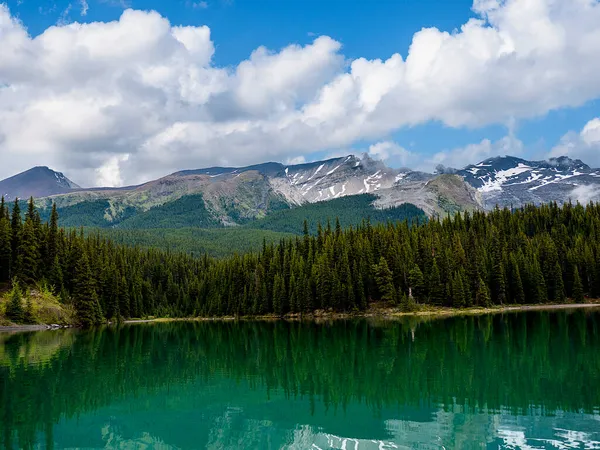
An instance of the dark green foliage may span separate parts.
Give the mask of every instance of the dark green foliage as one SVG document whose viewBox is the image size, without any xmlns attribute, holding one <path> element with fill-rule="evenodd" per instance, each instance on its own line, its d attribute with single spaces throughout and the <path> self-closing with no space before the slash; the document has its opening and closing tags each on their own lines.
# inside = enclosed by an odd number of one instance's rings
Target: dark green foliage
<svg viewBox="0 0 600 450">
<path fill-rule="evenodd" d="M 134 208 L 126 208 L 118 214 L 110 221 L 106 219 L 106 213 L 110 208 L 110 204 L 108 200 L 94 200 L 77 203 L 78 204 L 63 207 L 58 210 L 61 225 L 67 227 L 111 227 L 135 215 L 136 211 Z M 50 220 L 52 212 L 48 208 L 42 211 L 41 216 L 43 220 Z"/>
<path fill-rule="evenodd" d="M 573 276 L 573 299 L 578 303 L 583 303 L 585 299 L 584 297 L 584 293 L 582 281 L 577 267 L 575 266 Z"/>
<path fill-rule="evenodd" d="M 396 300 L 396 291 L 393 282 L 393 274 L 388 265 L 386 259 L 382 256 L 375 267 L 374 265 L 375 279 L 380 299 L 386 301 L 392 301 Z"/>
<path fill-rule="evenodd" d="M 309 204 L 290 209 L 273 212 L 262 219 L 251 222 L 245 226 L 249 228 L 269 230 L 299 234 L 303 234 L 304 224 L 306 220 L 308 230 L 313 234 L 317 233 L 318 224 L 337 220 L 342 228 L 359 225 L 363 220 L 369 219 L 372 224 L 409 220 L 409 222 L 426 222 L 426 216 L 422 210 L 411 204 L 403 204 L 396 207 L 384 209 L 378 209 L 373 206 L 373 202 L 378 198 L 370 193 L 352 196 L 342 197 L 337 199 Z"/>
<path fill-rule="evenodd" d="M 121 222 L 118 226 L 119 228 L 134 229 L 159 228 L 182 228 L 186 227 L 209 228 L 215 228 L 224 226 L 210 211 L 206 209 L 203 197 L 201 194 L 184 196 L 177 200 L 158 206 L 152 208 L 145 212 L 139 213 Z"/>
<path fill-rule="evenodd" d="M 260 250 L 265 241 L 269 244 L 276 243 L 283 239 L 289 239 L 295 236 L 291 234 L 264 230 L 249 229 L 242 227 L 213 229 L 189 228 L 170 229 L 166 228 L 146 229 L 112 229 L 108 230 L 98 229 L 85 229 L 86 234 L 93 235 L 98 233 L 116 243 L 147 249 L 151 248 L 165 251 L 182 252 L 197 256 L 206 254 L 210 256 L 220 258 L 232 255 L 236 253 L 241 254 Z"/>
<path fill-rule="evenodd" d="M 421 270 L 418 265 L 415 264 L 409 273 L 409 295 L 413 297 L 416 302 L 422 302 L 425 298 L 425 287 L 424 278 Z"/>
<path fill-rule="evenodd" d="M 15 284 L 10 294 L 10 298 L 6 306 L 5 314 L 6 318 L 13 322 L 18 324 L 23 322 L 25 318 L 25 313 L 24 309 L 22 305 L 22 295 L 18 284 Z"/>
<path fill-rule="evenodd" d="M 98 234 L 59 230 L 55 218 L 48 224 L 41 223 L 34 209 L 29 208 L 24 225 L 16 219 L 17 235 L 5 218 L 0 220 L 0 249 L 8 249 L 7 241 L 16 238 L 19 245 L 2 259 L 1 281 L 22 280 L 24 284 L 47 280 L 64 301 L 73 302 L 81 324 L 88 326 L 105 320 L 148 316 L 167 316 L 171 317 L 306 313 L 322 309 L 342 312 L 367 309 L 369 302 L 383 300 L 397 303 L 407 311 L 416 303 L 459 307 L 525 303 L 563 302 L 568 294 L 580 302 L 585 294 L 594 295 L 600 283 L 600 268 L 597 263 L 600 246 L 595 230 L 600 228 L 600 206 L 595 204 L 558 207 L 554 204 L 511 211 L 497 210 L 487 214 L 477 212 L 415 225 L 407 222 L 375 224 L 366 221 L 356 227 L 343 228 L 341 220 L 317 229 L 317 236 L 309 234 L 310 224 L 301 236 L 284 236 L 276 242 L 263 240 L 259 250 L 218 259 L 198 254 L 190 255 L 153 249 L 150 241 L 141 249 L 116 244 Z M 226 235 L 237 230 L 211 230 Z"/>
<path fill-rule="evenodd" d="M 73 293 L 72 295 L 78 321 L 80 325 L 87 327 L 99 324 L 102 320 L 102 314 L 99 303 L 87 255 L 85 251 L 81 251 L 80 256 L 77 262 L 73 276 Z"/>
</svg>

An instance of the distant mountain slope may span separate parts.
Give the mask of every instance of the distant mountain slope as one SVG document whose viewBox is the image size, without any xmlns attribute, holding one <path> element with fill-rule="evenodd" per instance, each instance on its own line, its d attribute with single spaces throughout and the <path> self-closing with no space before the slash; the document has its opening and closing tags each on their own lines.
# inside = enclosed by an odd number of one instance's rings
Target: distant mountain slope
<svg viewBox="0 0 600 450">
<path fill-rule="evenodd" d="M 62 173 L 53 171 L 47 167 L 38 166 L 8 178 L 0 181 L 0 195 L 2 195 L 8 200 L 14 200 L 16 197 L 25 199 L 32 196 L 35 198 L 44 197 L 57 194 L 67 193 L 80 187 L 64 176 Z"/>
<path fill-rule="evenodd" d="M 316 233 L 319 222 L 324 229 L 328 221 L 333 228 L 337 218 L 343 228 L 357 225 L 367 218 L 372 224 L 407 220 L 409 223 L 426 221 L 427 217 L 424 211 L 411 204 L 406 204 L 385 208 L 378 208 L 375 204 L 377 196 L 373 194 L 361 194 L 352 196 L 343 197 L 332 200 L 306 204 L 290 209 L 273 212 L 264 218 L 248 223 L 245 228 L 260 229 L 299 234 L 303 233 L 303 224 L 305 219 L 308 223 L 310 233 Z"/>
<path fill-rule="evenodd" d="M 181 171 L 134 187 L 81 189 L 62 175 L 47 168 L 38 167 L 0 182 L 0 186 L 8 198 L 34 195 L 39 206 L 47 215 L 53 202 L 57 203 L 64 225 L 122 228 L 224 227 L 249 224 L 282 210 L 364 194 L 374 194 L 373 206 L 382 209 L 408 204 L 414 205 L 430 216 L 480 209 L 488 209 L 551 202 L 600 201 L 600 169 L 593 169 L 581 161 L 563 157 L 542 161 L 531 161 L 509 156 L 491 158 L 448 174 L 437 175 L 405 169 L 394 169 L 365 155 L 361 157 L 350 155 L 342 157 L 296 165 L 271 162 L 244 167 L 216 167 Z"/>
<path fill-rule="evenodd" d="M 592 169 L 580 160 L 574 160 L 567 157 L 552 158 L 546 161 L 530 161 L 514 157 L 507 156 L 488 159 L 477 164 L 468 166 L 457 172 L 465 181 L 478 190 L 481 194 L 485 206 L 488 210 L 496 205 L 503 207 L 508 206 L 519 207 L 526 204 L 538 204 L 554 201 L 561 203 L 570 201 L 587 203 L 591 200 L 600 200 L 600 169 Z"/>
<path fill-rule="evenodd" d="M 457 177 L 453 183 L 442 182 L 445 178 L 406 169 L 391 169 L 365 155 L 361 158 L 349 154 L 348 156 L 298 165 L 285 165 L 273 162 L 238 168 L 217 167 L 182 171 L 136 186 L 112 188 L 78 189 L 36 200 L 43 214 L 49 214 L 50 205 L 55 201 L 65 225 L 78 226 L 133 228 L 213 227 L 244 225 L 268 216 L 274 212 L 309 204 L 363 194 L 376 194 L 372 201 L 376 208 L 388 208 L 410 203 L 423 210 L 429 215 L 481 208 L 476 191 Z M 461 186 L 457 190 L 469 194 L 456 197 L 457 184 Z"/>
</svg>

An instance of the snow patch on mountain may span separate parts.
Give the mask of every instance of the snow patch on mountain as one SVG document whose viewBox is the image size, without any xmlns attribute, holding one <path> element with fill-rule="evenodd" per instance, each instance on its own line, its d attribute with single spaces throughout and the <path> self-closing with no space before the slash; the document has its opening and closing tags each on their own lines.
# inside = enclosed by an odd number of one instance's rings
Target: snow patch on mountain
<svg viewBox="0 0 600 450">
<path fill-rule="evenodd" d="M 575 189 L 581 186 L 598 186 L 598 169 L 592 169 L 580 160 L 574 160 L 567 157 L 552 158 L 546 161 L 528 161 L 518 158 L 508 156 L 492 158 L 466 167 L 457 173 L 468 183 L 474 187 L 481 193 L 486 208 L 510 206 L 517 207 L 532 203 L 539 204 L 554 201 L 561 203 L 571 201 L 577 201 L 583 198 L 594 200 L 600 199 L 598 195 L 586 196 L 582 197 Z M 588 192 L 597 192 L 594 188 Z"/>
</svg>

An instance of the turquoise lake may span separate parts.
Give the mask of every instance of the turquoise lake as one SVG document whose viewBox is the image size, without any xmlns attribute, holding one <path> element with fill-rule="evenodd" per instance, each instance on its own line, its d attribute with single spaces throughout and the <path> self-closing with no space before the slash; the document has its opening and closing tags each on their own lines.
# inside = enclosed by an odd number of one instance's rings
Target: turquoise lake
<svg viewBox="0 0 600 450">
<path fill-rule="evenodd" d="M 89 331 L 69 330 L 0 334 L 0 447 L 6 449 L 28 448 L 195 449 L 537 449 L 600 449 L 600 313 L 598 309 L 525 312 L 429 320 L 413 318 L 397 321 L 342 320 L 319 324 L 312 322 L 184 322 L 137 324 Z"/>
</svg>

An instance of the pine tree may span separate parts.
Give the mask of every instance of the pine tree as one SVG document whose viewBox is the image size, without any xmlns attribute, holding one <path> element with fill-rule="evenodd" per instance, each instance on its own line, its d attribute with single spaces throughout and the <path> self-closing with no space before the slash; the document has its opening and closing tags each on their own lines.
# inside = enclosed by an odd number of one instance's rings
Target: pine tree
<svg viewBox="0 0 600 450">
<path fill-rule="evenodd" d="M 584 293 L 582 281 L 577 266 L 575 266 L 573 273 L 573 297 L 576 303 L 584 303 L 585 299 L 584 297 Z"/>
<path fill-rule="evenodd" d="M 39 242 L 36 236 L 34 219 L 28 216 L 23 227 L 19 245 L 15 275 L 21 280 L 23 284 L 28 285 L 35 283 L 38 279 L 38 266 L 40 258 L 40 254 L 38 246 Z"/>
<path fill-rule="evenodd" d="M 81 326 L 88 327 L 99 324 L 102 320 L 102 315 L 89 264 L 89 260 L 85 251 L 82 251 L 79 259 L 75 267 L 73 282 L 73 300 L 78 321 Z"/>
<path fill-rule="evenodd" d="M 36 320 L 33 308 L 33 303 L 31 297 L 32 296 L 28 294 L 26 302 L 26 307 L 24 311 L 23 318 L 23 322 L 27 324 L 35 324 Z"/>
<path fill-rule="evenodd" d="M 565 302 L 565 293 L 563 277 L 562 272 L 562 268 L 557 260 L 554 267 L 554 296 L 553 301 L 560 302 Z"/>
<path fill-rule="evenodd" d="M 274 280 L 273 295 L 273 305 L 274 313 L 280 316 L 284 315 L 285 290 L 283 278 L 277 273 Z"/>
<path fill-rule="evenodd" d="M 491 305 L 491 301 L 490 294 L 488 287 L 480 277 L 477 284 L 476 299 L 476 303 L 478 306 L 487 307 Z"/>
<path fill-rule="evenodd" d="M 445 284 L 443 284 L 437 262 L 437 259 L 434 259 L 431 270 L 431 274 L 429 278 L 430 288 L 430 302 L 434 305 L 442 305 L 446 294 Z"/>
<path fill-rule="evenodd" d="M 0 222 L 0 282 L 9 280 L 11 273 L 11 237 L 10 222 L 1 213 Z"/>
<path fill-rule="evenodd" d="M 414 298 L 415 302 L 420 302 L 425 299 L 425 295 L 424 288 L 425 286 L 423 274 L 418 265 L 415 264 L 409 273 L 409 296 Z"/>
<path fill-rule="evenodd" d="M 546 283 L 537 258 L 534 257 L 532 269 L 533 293 L 532 299 L 533 303 L 543 303 L 547 302 L 548 298 Z"/>
<path fill-rule="evenodd" d="M 23 323 L 24 319 L 25 312 L 22 305 L 22 295 L 19 286 L 15 283 L 10 294 L 10 299 L 6 306 L 5 314 L 6 318 L 13 322 L 18 324 Z"/>
<path fill-rule="evenodd" d="M 514 255 L 511 255 L 510 259 L 509 270 L 509 283 L 510 299 L 512 303 L 521 304 L 525 304 L 525 296 L 523 284 L 518 263 Z"/>
<path fill-rule="evenodd" d="M 386 259 L 382 256 L 380 259 L 378 264 L 374 267 L 375 277 L 377 288 L 380 294 L 380 299 L 384 301 L 396 301 L 396 291 L 393 282 L 393 274 L 388 265 Z"/>
<path fill-rule="evenodd" d="M 505 271 L 503 262 L 501 245 L 498 232 L 494 232 L 492 239 L 491 252 L 492 256 L 491 295 L 492 301 L 496 304 L 504 304 L 506 301 L 506 294 Z"/>
<path fill-rule="evenodd" d="M 11 230 L 12 234 L 11 239 L 11 243 L 12 259 L 14 265 L 17 260 L 18 256 L 18 252 L 20 244 L 22 224 L 21 213 L 18 198 L 16 198 L 13 207 L 11 219 Z"/>
<path fill-rule="evenodd" d="M 462 308 L 466 306 L 465 291 L 463 281 L 460 272 L 457 272 L 453 278 L 452 283 L 451 289 L 452 293 L 452 302 L 454 307 L 458 308 Z"/>
</svg>

